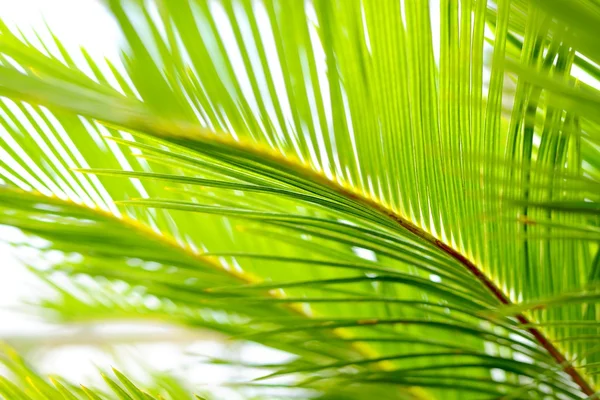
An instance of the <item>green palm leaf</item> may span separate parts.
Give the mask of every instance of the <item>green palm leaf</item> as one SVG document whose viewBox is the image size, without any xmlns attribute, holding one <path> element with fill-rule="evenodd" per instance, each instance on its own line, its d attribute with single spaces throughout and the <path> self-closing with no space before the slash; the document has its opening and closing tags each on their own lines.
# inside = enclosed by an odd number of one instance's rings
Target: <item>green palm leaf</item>
<svg viewBox="0 0 600 400">
<path fill-rule="evenodd" d="M 24 361 L 11 350 L 7 349 L 1 353 L 0 362 L 10 370 L 14 381 L 12 382 L 0 376 L 0 395 L 7 399 L 32 400 L 60 399 L 69 400 L 100 400 L 115 398 L 129 400 L 188 399 L 203 399 L 198 396 L 194 397 L 190 394 L 188 389 L 172 377 L 156 375 L 156 383 L 160 382 L 161 386 L 149 391 L 142 390 L 123 374 L 114 368 L 111 374 L 101 374 L 107 385 L 108 390 L 76 386 L 66 382 L 61 382 L 60 378 L 50 378 L 48 382 L 43 378 Z"/>
<path fill-rule="evenodd" d="M 127 42 L 122 66 L 85 57 L 91 77 L 57 43 L 61 54 L 45 54 L 0 25 L 0 77 L 2 140 L 0 222 L 47 240 L 49 249 L 82 256 L 76 261 L 62 260 L 44 273 L 51 284 L 54 271 L 93 276 L 103 288 L 58 289 L 58 300 L 43 303 L 64 319 L 147 316 L 198 327 L 205 327 L 293 353 L 294 361 L 264 375 L 265 381 L 292 374 L 298 387 L 315 389 L 325 397 L 368 398 L 372 390 L 386 398 L 586 398 L 594 395 L 594 367 L 598 354 L 592 341 L 567 339 L 597 336 L 595 294 L 584 294 L 597 282 L 597 90 L 571 76 L 575 66 L 597 78 L 593 22 L 599 9 L 594 1 L 552 2 L 501 0 L 496 2 L 440 0 L 438 13 L 428 1 L 288 0 L 106 1 Z M 143 396 L 118 375 L 123 387 L 107 381 L 117 396 Z M 160 301 L 154 310 L 133 301 L 135 290 Z M 124 281 L 132 291 L 118 294 L 111 287 Z M 561 304 L 540 311 L 540 305 Z M 512 96 L 506 89 L 516 83 Z"/>
</svg>

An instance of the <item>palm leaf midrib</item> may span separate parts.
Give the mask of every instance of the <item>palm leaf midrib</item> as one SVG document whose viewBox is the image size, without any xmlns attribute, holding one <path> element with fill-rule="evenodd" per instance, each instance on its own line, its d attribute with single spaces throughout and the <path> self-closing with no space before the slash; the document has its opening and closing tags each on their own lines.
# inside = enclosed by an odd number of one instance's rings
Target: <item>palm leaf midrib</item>
<svg viewBox="0 0 600 400">
<path fill-rule="evenodd" d="M 137 232 L 152 241 L 160 243 L 187 258 L 220 273 L 227 275 L 242 284 L 254 284 L 262 282 L 261 278 L 247 271 L 225 268 L 219 263 L 210 254 L 204 255 L 195 251 L 189 247 L 181 244 L 167 233 L 155 231 L 143 223 L 124 214 L 118 216 L 99 207 L 92 207 L 70 200 L 66 200 L 53 196 L 48 196 L 35 191 L 25 191 L 0 186 L 0 191 L 12 191 L 37 197 L 41 199 L 50 199 L 56 202 L 60 202 L 87 212 L 92 212 L 103 218 L 111 220 L 123 226 L 124 229 Z M 357 353 L 369 359 L 380 356 L 368 343 L 352 341 L 348 343 L 348 347 L 352 349 Z M 301 307 L 297 304 L 291 303 L 281 303 L 284 309 L 303 318 L 310 319 L 319 318 L 313 310 L 310 315 Z M 343 328 L 329 330 L 333 336 L 337 337 L 340 341 L 344 341 L 350 337 Z M 271 290 L 262 292 L 270 298 L 280 298 L 280 293 Z M 374 364 L 376 368 L 384 368 L 391 367 L 389 363 L 382 361 Z M 415 397 L 420 398 L 416 392 Z"/>
<path fill-rule="evenodd" d="M 269 159 L 275 165 L 285 165 L 296 172 L 301 176 L 319 185 L 329 188 L 340 195 L 372 210 L 386 217 L 402 229 L 406 230 L 416 237 L 431 244 L 464 267 L 482 286 L 486 288 L 501 305 L 509 305 L 513 304 L 510 298 L 485 274 L 484 270 L 459 251 L 421 227 L 411 220 L 391 209 L 374 197 L 368 197 L 354 187 L 339 181 L 330 179 L 324 174 L 309 167 L 292 156 L 283 156 L 277 152 L 248 141 L 234 141 L 227 135 L 207 135 L 206 130 L 190 127 L 192 131 L 170 131 L 157 132 L 148 131 L 168 141 L 179 138 L 185 138 L 189 140 L 197 140 L 201 138 L 208 141 L 214 140 L 243 152 L 259 157 L 264 160 Z M 567 373 L 586 395 L 591 396 L 596 392 L 582 375 L 568 362 L 562 353 L 542 331 L 536 328 L 524 314 L 519 314 L 515 316 L 519 322 L 527 327 L 525 328 L 552 357 L 561 368 Z M 165 128 L 169 125 L 159 124 Z"/>
</svg>

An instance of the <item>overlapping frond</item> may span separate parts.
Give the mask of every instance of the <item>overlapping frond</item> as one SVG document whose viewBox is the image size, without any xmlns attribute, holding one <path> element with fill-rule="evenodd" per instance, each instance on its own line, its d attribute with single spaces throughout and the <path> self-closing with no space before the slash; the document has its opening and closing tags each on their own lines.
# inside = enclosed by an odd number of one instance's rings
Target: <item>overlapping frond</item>
<svg viewBox="0 0 600 400">
<path fill-rule="evenodd" d="M 127 376 L 115 369 L 110 373 L 102 373 L 102 377 L 107 386 L 103 388 L 93 388 L 74 385 L 57 377 L 44 378 L 10 349 L 6 348 L 0 354 L 0 366 L 5 367 L 9 372 L 10 380 L 5 377 L 0 377 L 0 396 L 5 399 L 24 400 L 42 400 L 51 399 L 80 400 L 103 400 L 108 399 L 131 400 L 158 400 L 162 399 L 177 400 L 202 400 L 204 397 L 195 396 L 181 383 L 171 376 L 158 374 L 154 377 L 157 387 L 146 389 L 142 389 L 131 381 Z"/>
</svg>

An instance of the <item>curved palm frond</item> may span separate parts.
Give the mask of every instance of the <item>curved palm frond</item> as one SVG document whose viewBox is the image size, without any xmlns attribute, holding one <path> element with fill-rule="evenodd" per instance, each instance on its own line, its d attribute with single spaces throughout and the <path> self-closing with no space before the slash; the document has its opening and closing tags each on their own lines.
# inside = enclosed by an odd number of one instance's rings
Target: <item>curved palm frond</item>
<svg viewBox="0 0 600 400">
<path fill-rule="evenodd" d="M 294 353 L 299 358 L 264 378 L 295 374 L 320 391 L 359 398 L 376 386 L 382 397 L 498 398 L 585 398 L 594 394 L 594 378 L 581 367 L 595 364 L 594 344 L 562 338 L 597 335 L 597 327 L 576 323 L 597 321 L 597 309 L 574 302 L 555 309 L 529 312 L 537 300 L 580 290 L 597 281 L 596 133 L 598 92 L 571 77 L 574 65 L 597 77 L 591 24 L 571 28 L 578 15 L 593 19 L 597 11 L 594 1 L 578 1 L 564 13 L 560 2 L 514 1 L 439 1 L 440 13 L 432 13 L 428 1 L 245 1 L 110 1 L 106 3 L 126 38 L 125 70 L 87 58 L 90 77 L 64 52 L 44 54 L 2 26 L 0 92 L 12 100 L 2 101 L 2 178 L 27 191 L 2 188 L 2 221 L 50 241 L 49 248 L 82 254 L 84 259 L 55 266 L 62 271 L 121 281 L 194 316 L 173 313 L 174 321 L 206 326 Z M 243 323 L 214 322 L 205 316 L 216 311 L 239 317 Z M 65 290 L 69 302 L 52 306 L 66 317 L 78 298 Z M 504 93 L 511 82 L 516 83 L 514 97 Z M 504 114 L 506 100 L 513 101 L 508 119 Z M 488 68 L 484 67 L 484 51 L 492 52 Z M 80 303 L 81 316 L 94 305 Z"/>
</svg>

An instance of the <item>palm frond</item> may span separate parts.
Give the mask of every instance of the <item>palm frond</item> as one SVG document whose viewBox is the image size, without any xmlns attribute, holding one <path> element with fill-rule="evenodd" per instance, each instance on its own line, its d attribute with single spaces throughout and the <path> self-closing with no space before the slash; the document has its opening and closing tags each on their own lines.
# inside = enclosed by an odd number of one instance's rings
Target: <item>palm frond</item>
<svg viewBox="0 0 600 400">
<path fill-rule="evenodd" d="M 0 396 L 5 399 L 32 400 L 58 399 L 73 400 L 102 400 L 116 398 L 122 400 L 132 400 L 185 399 L 196 400 L 203 399 L 203 397 L 195 396 L 181 383 L 172 377 L 157 375 L 155 383 L 161 385 L 150 391 L 141 389 L 122 373 L 114 368 L 111 374 L 102 372 L 102 377 L 106 384 L 106 388 L 92 388 L 74 385 L 57 377 L 44 378 L 9 348 L 5 348 L 0 355 L 0 365 L 8 369 L 9 375 L 0 377 Z"/>
<path fill-rule="evenodd" d="M 584 180 L 597 184 L 596 143 L 598 91 L 573 79 L 573 66 L 596 69 L 591 23 L 571 31 L 562 26 L 589 12 L 585 21 L 595 20 L 595 2 L 579 0 L 565 12 L 560 2 L 501 0 L 496 2 L 440 0 L 440 12 L 432 14 L 429 2 L 358 1 L 121 1 L 106 2 L 126 38 L 125 73 L 109 66 L 113 80 L 88 56 L 94 76 L 88 76 L 75 64 L 41 52 L 1 26 L 0 93 L 14 100 L 4 100 L 2 178 L 26 190 L 2 189 L 3 222 L 49 240 L 49 248 L 82 254 L 83 262 L 56 265 L 62 272 L 87 275 L 125 283 L 180 309 L 188 308 L 196 318 L 174 318 L 180 323 L 204 325 L 297 354 L 305 366 L 282 366 L 274 375 L 301 374 L 312 386 L 329 393 L 352 380 L 355 397 L 375 386 L 393 399 L 401 386 L 413 397 L 470 398 L 485 395 L 535 399 L 547 396 L 582 398 L 593 395 L 592 378 L 573 366 L 572 358 L 595 360 L 591 345 L 561 339 L 586 334 L 590 327 L 542 325 L 562 321 L 596 322 L 598 310 L 575 303 L 541 313 L 529 311 L 536 300 L 579 290 L 597 281 L 597 205 Z M 244 324 L 211 323 L 201 310 L 239 315 Z M 517 81 L 509 120 L 503 120 L 506 81 Z M 55 308 L 66 316 L 78 297 L 64 291 L 71 304 Z M 512 311 L 508 317 L 490 312 L 500 306 Z M 493 52 L 487 69 L 484 65 L 484 50 Z M 432 22 L 432 15 L 440 15 L 439 27 Z"/>
</svg>

